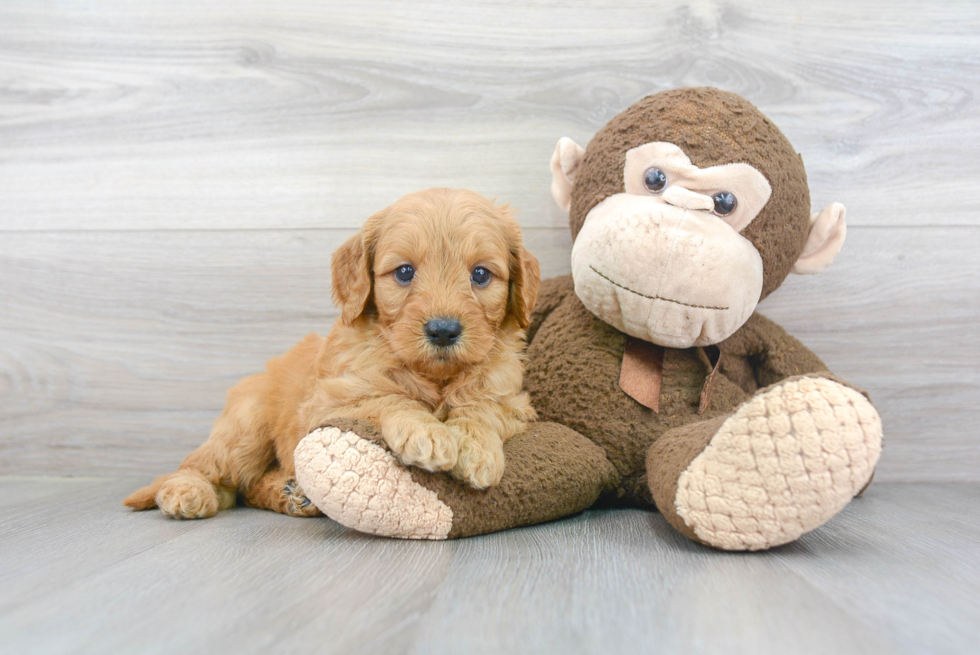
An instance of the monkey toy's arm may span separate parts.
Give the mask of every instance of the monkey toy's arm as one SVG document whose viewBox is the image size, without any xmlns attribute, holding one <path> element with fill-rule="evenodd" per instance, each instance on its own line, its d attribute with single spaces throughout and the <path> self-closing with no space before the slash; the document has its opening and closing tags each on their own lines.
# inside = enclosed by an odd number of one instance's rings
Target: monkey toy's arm
<svg viewBox="0 0 980 655">
<path fill-rule="evenodd" d="M 556 277 L 542 280 L 540 286 L 537 299 L 530 318 L 530 324 L 526 331 L 526 343 L 531 343 L 538 329 L 551 312 L 555 310 L 568 295 L 574 291 L 574 286 L 571 275 Z"/>
<path fill-rule="evenodd" d="M 749 346 L 748 360 L 752 363 L 757 384 L 761 388 L 768 387 L 790 378 L 803 377 L 824 378 L 859 392 L 870 403 L 870 395 L 863 389 L 830 372 L 828 368 L 820 358 L 776 323 L 755 312 L 739 332 L 746 335 L 745 345 Z M 858 494 L 859 496 L 872 482 L 870 478 Z"/>
<path fill-rule="evenodd" d="M 832 373 L 820 358 L 776 323 L 755 312 L 739 332 L 728 341 L 735 342 L 733 350 L 742 350 L 740 354 L 746 357 L 752 366 L 756 382 L 759 388 L 765 388 L 791 378 L 807 377 L 827 379 L 858 392 L 870 403 L 871 398 L 865 390 Z M 859 496 L 871 483 L 870 479 L 858 493 Z"/>
<path fill-rule="evenodd" d="M 733 355 L 745 358 L 751 367 L 758 387 L 763 388 L 794 376 L 833 377 L 825 363 L 815 354 L 776 323 L 755 312 L 739 331 L 722 344 L 722 349 Z"/>
</svg>

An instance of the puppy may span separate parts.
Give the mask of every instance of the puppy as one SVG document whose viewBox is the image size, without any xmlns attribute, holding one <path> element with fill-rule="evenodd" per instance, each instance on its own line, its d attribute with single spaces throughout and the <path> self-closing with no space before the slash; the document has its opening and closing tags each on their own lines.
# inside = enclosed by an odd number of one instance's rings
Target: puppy
<svg viewBox="0 0 980 655">
<path fill-rule="evenodd" d="M 403 463 L 434 471 L 447 471 L 478 489 L 498 483 L 504 471 L 503 443 L 536 417 L 523 390 L 523 338 L 537 294 L 540 275 L 538 261 L 523 247 L 521 231 L 509 211 L 468 190 L 433 189 L 411 194 L 368 219 L 361 231 L 336 250 L 332 262 L 332 292 L 342 314 L 326 338 L 311 333 L 284 356 L 269 361 L 265 372 L 244 379 L 228 393 L 227 404 L 206 442 L 186 458 L 178 470 L 129 495 L 123 504 L 138 510 L 156 507 L 175 518 L 205 518 L 234 505 L 239 493 L 248 505 L 297 516 L 318 515 L 294 481 L 293 450 L 309 431 L 340 417 L 367 419 L 378 425 L 388 447 Z"/>
</svg>

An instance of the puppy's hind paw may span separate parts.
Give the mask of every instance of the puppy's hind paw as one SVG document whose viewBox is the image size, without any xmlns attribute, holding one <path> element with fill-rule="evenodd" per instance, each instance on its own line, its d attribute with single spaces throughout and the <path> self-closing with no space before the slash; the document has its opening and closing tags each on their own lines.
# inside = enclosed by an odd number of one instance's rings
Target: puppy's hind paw
<svg viewBox="0 0 980 655">
<path fill-rule="evenodd" d="M 310 517 L 317 516 L 321 514 L 320 510 L 311 502 L 295 479 L 291 478 L 287 480 L 282 489 L 282 493 L 283 497 L 286 502 L 285 509 L 287 514 L 296 517 Z"/>
<path fill-rule="evenodd" d="M 212 484 L 199 475 L 187 473 L 176 475 L 163 483 L 160 487 L 155 498 L 156 504 L 165 515 L 178 519 L 191 519 L 208 518 L 214 516 L 220 508 L 220 502 L 218 492 Z"/>
</svg>

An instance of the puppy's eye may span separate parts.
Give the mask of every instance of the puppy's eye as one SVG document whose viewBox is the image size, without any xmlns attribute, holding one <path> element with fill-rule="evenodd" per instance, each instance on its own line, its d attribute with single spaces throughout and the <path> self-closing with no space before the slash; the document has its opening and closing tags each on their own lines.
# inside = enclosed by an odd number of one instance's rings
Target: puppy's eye
<svg viewBox="0 0 980 655">
<path fill-rule="evenodd" d="M 415 273 L 414 267 L 410 265 L 402 265 L 395 269 L 394 276 L 397 282 L 402 285 L 408 285 L 414 277 Z"/>
<path fill-rule="evenodd" d="M 486 287 L 490 282 L 492 275 L 485 267 L 477 267 L 473 269 L 471 276 L 471 280 L 477 287 Z"/>
<path fill-rule="evenodd" d="M 714 212 L 716 215 L 723 216 L 730 214 L 734 211 L 737 205 L 737 199 L 735 195 L 729 192 L 719 192 L 713 196 L 714 208 Z"/>
</svg>

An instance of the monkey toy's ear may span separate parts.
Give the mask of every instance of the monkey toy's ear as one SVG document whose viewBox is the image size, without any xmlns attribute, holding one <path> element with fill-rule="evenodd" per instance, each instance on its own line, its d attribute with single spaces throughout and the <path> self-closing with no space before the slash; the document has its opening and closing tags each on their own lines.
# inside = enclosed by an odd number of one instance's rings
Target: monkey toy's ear
<svg viewBox="0 0 980 655">
<path fill-rule="evenodd" d="M 553 176 L 551 191 L 556 202 L 562 210 L 568 211 L 571 203 L 571 194 L 576 172 L 585 154 L 585 150 L 569 138 L 563 136 L 558 142 L 551 160 L 550 166 Z"/>
<path fill-rule="evenodd" d="M 792 273 L 803 274 L 813 274 L 821 272 L 831 263 L 842 247 L 846 235 L 845 208 L 841 203 L 834 202 L 819 212 L 811 214 L 809 233 L 802 254 L 792 268 Z"/>
</svg>

